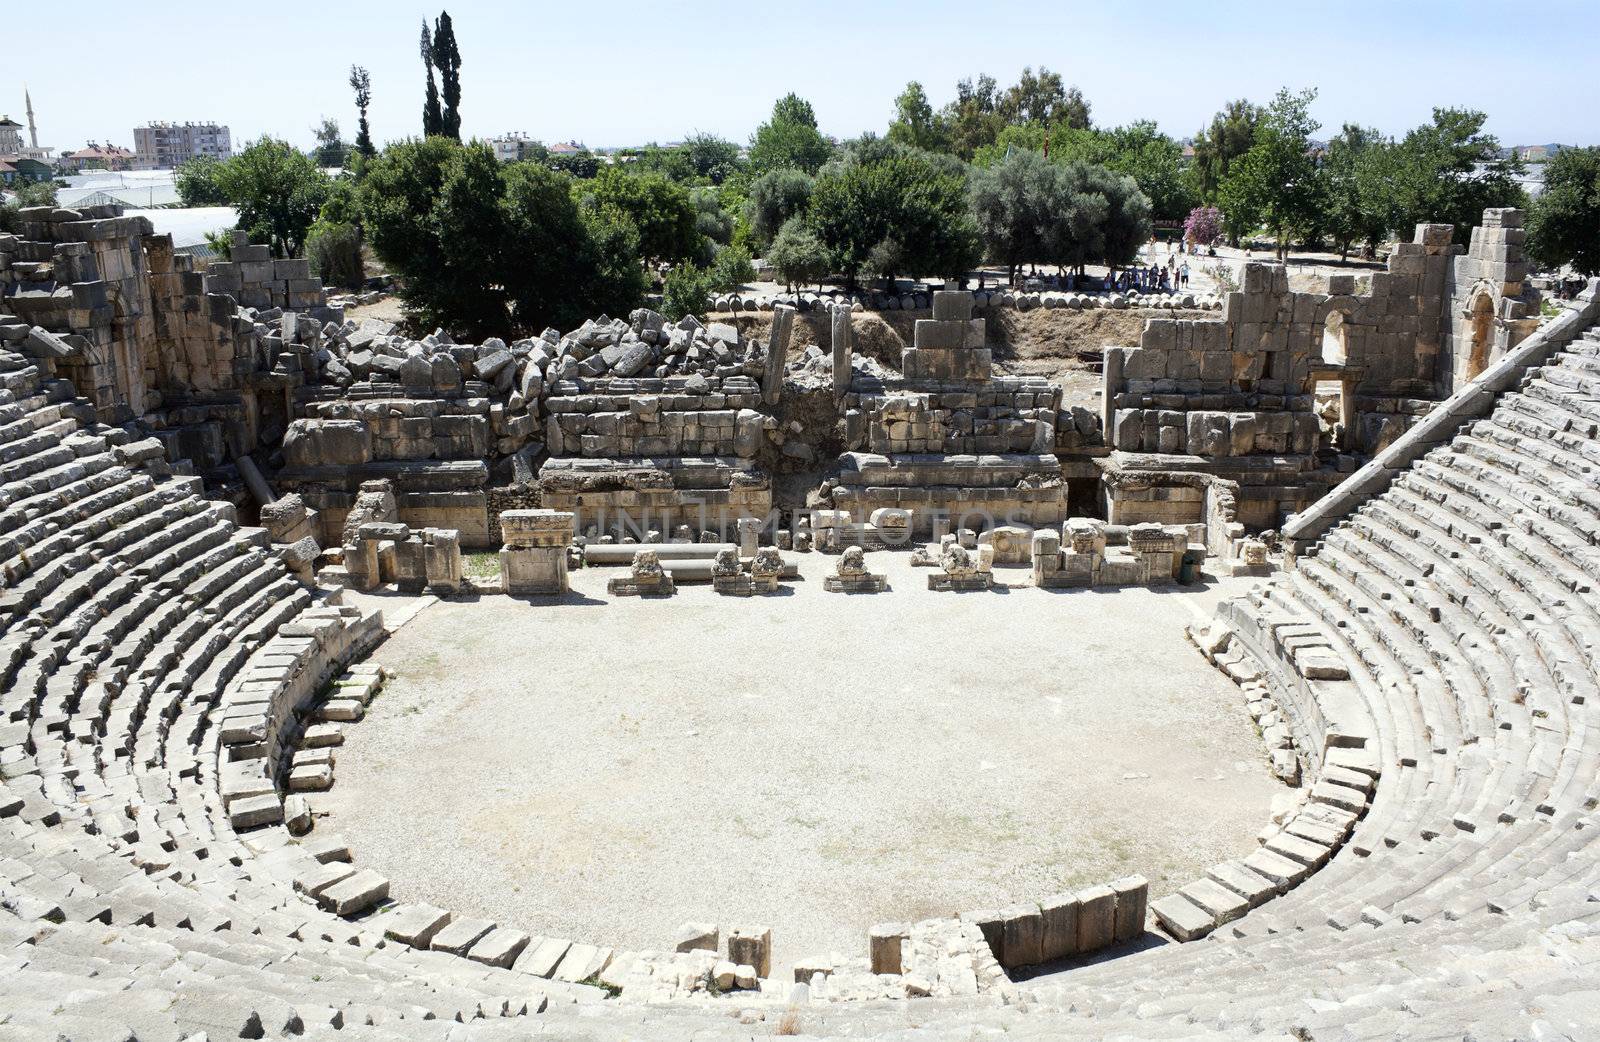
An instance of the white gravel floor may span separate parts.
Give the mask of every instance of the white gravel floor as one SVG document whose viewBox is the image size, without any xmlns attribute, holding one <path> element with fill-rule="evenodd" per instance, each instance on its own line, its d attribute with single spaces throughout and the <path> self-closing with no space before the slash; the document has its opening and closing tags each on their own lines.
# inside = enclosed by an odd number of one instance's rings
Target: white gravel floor
<svg viewBox="0 0 1600 1042">
<path fill-rule="evenodd" d="M 1186 883 L 1214 862 L 1249 852 L 1278 791 L 1237 690 L 1188 646 L 1180 630 L 1241 584 L 1196 589 L 932 594 L 904 554 L 875 553 L 868 562 L 891 575 L 892 591 L 871 597 L 825 594 L 820 583 L 833 558 L 799 554 L 804 579 L 788 595 L 740 600 L 685 586 L 672 601 L 609 600 L 602 570 L 575 571 L 571 604 L 539 604 L 494 597 L 424 606 L 375 654 L 395 675 L 338 753 L 335 788 L 315 801 L 365 864 L 389 875 L 393 894 L 514 925 L 528 932 L 633 948 L 661 948 L 685 919 L 773 926 L 778 964 L 832 951 L 862 955 L 869 925 L 1003 905 L 1140 871 L 1159 895 Z M 385 606 L 398 619 L 416 602 L 392 597 Z"/>
</svg>

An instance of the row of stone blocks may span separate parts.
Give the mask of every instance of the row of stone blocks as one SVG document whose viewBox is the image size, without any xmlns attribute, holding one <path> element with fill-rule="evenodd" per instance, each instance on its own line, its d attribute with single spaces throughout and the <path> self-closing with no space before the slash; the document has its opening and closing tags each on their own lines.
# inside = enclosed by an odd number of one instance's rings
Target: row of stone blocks
<svg viewBox="0 0 1600 1042">
<path fill-rule="evenodd" d="M 1090 953 L 1115 944 L 1131 941 L 1144 933 L 1148 900 L 1148 883 L 1142 876 L 1134 875 L 1074 892 L 1060 894 L 1036 903 L 1022 903 L 998 910 L 982 910 L 963 913 L 959 918 L 978 925 L 1000 965 L 1007 968 L 1029 966 Z M 886 937 L 881 942 L 886 959 L 891 949 Z"/>
</svg>

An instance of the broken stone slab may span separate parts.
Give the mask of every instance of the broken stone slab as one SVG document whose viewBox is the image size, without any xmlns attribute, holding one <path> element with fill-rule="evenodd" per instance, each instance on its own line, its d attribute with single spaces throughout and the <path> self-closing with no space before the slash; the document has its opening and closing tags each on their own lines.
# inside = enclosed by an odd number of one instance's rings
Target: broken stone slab
<svg viewBox="0 0 1600 1042">
<path fill-rule="evenodd" d="M 1173 893 L 1153 903 L 1151 909 L 1161 926 L 1178 941 L 1183 942 L 1196 940 L 1209 934 L 1217 924 L 1212 915 L 1179 893 Z"/>
<path fill-rule="evenodd" d="M 390 940 L 416 948 L 427 949 L 435 935 L 451 921 L 451 913 L 427 904 L 413 904 L 399 907 L 384 917 L 384 936 Z"/>
<path fill-rule="evenodd" d="M 318 903 L 325 909 L 342 917 L 356 915 L 387 899 L 390 881 L 372 870 L 360 870 L 348 878 L 328 889 L 318 896 Z"/>
<path fill-rule="evenodd" d="M 326 791 L 332 787 L 334 775 L 331 763 L 297 765 L 289 774 L 288 785 L 291 792 Z"/>
<path fill-rule="evenodd" d="M 1180 888 L 1178 892 L 1186 899 L 1212 916 L 1214 923 L 1219 926 L 1242 916 L 1250 907 L 1247 899 L 1209 878 L 1203 878 Z"/>
<path fill-rule="evenodd" d="M 562 980 L 571 983 L 580 983 L 600 973 L 611 960 L 613 949 L 584 944 L 575 944 L 570 947 L 553 974 L 553 979 Z"/>
<path fill-rule="evenodd" d="M 511 966 L 530 942 L 529 936 L 521 931 L 507 927 L 496 926 L 466 953 L 469 960 L 491 966 L 506 968 Z"/>
<path fill-rule="evenodd" d="M 453 920 L 441 928 L 430 941 L 429 947 L 433 950 L 460 956 L 464 956 L 469 949 L 494 928 L 496 924 L 489 920 L 473 918 L 462 918 Z"/>
<path fill-rule="evenodd" d="M 1099 885 L 1080 890 L 1077 895 L 1079 903 L 1077 946 L 1079 953 L 1092 952 L 1114 943 L 1116 934 L 1116 893 L 1110 886 Z"/>
<path fill-rule="evenodd" d="M 1054 895 L 1040 902 L 1042 926 L 1041 956 L 1043 961 L 1050 962 L 1078 952 L 1077 942 L 1078 918 L 1080 903 L 1077 895 L 1072 893 Z"/>
<path fill-rule="evenodd" d="M 513 966 L 515 970 L 537 977 L 548 979 L 552 976 L 572 945 L 568 940 L 552 938 L 533 938 Z"/>
<path fill-rule="evenodd" d="M 274 794 L 265 794 L 236 800 L 229 805 L 229 821 L 234 829 L 246 829 L 264 825 L 281 823 L 283 816 L 283 807 L 278 797 Z"/>
</svg>

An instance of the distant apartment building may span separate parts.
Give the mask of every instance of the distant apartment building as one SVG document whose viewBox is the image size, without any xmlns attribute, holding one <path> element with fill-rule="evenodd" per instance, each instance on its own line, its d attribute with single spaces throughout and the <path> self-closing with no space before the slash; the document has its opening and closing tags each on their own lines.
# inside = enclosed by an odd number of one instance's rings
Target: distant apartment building
<svg viewBox="0 0 1600 1042">
<path fill-rule="evenodd" d="M 103 145 L 90 141 L 84 149 L 63 153 L 57 162 L 63 170 L 75 173 L 95 170 L 112 171 L 125 171 L 133 169 L 135 155 L 125 148 L 108 144 Z"/>
<path fill-rule="evenodd" d="M 531 150 L 540 143 L 523 132 L 513 132 L 490 140 L 496 159 L 503 163 L 518 162 L 527 158 Z"/>
<path fill-rule="evenodd" d="M 221 160 L 231 157 L 231 136 L 228 126 L 211 123 L 168 123 L 162 122 L 134 128 L 134 168 L 142 170 L 161 169 L 174 169 L 189 159 L 206 156 Z"/>
</svg>

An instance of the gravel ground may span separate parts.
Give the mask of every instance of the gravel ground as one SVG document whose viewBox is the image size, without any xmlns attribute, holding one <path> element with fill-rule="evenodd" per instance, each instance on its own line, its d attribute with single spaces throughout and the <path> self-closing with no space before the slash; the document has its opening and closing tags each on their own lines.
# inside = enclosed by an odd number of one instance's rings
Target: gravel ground
<svg viewBox="0 0 1600 1042">
<path fill-rule="evenodd" d="M 364 864 L 390 875 L 393 894 L 546 934 L 626 947 L 663 947 L 683 920 L 772 925 L 778 964 L 831 951 L 862 955 L 869 925 L 992 907 L 1140 871 L 1158 896 L 1187 882 L 1213 862 L 1248 853 L 1278 791 L 1237 690 L 1187 646 L 1180 630 L 1233 587 L 1062 593 L 1023 588 L 985 594 L 931 594 L 904 554 L 870 553 L 870 567 L 890 572 L 891 592 L 850 598 L 821 590 L 833 558 L 798 554 L 804 578 L 782 597 L 720 598 L 707 587 L 684 587 L 671 602 L 608 599 L 603 569 L 575 572 L 572 602 L 560 606 L 496 598 L 432 603 L 385 599 L 393 620 L 421 607 L 375 655 L 395 674 L 362 723 L 348 726 L 334 789 L 316 801 Z"/>
</svg>

